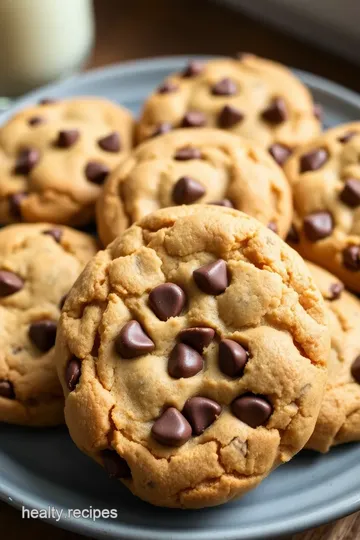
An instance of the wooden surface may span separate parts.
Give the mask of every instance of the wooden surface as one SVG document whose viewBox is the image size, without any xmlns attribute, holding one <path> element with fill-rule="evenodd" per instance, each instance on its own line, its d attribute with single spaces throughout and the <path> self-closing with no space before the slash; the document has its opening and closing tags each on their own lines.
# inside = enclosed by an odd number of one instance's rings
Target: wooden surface
<svg viewBox="0 0 360 540">
<path fill-rule="evenodd" d="M 95 0 L 97 31 L 95 49 L 87 67 L 100 66 L 125 60 L 160 55 L 185 54 L 197 53 L 202 54 L 232 54 L 237 51 L 249 51 L 327 77 L 360 92 L 359 68 L 344 60 L 333 55 L 302 43 L 291 37 L 253 21 L 242 15 L 205 0 Z M 0 517 L 1 537 L 5 540 L 17 540 L 21 538 L 28 540 L 79 540 L 83 537 L 53 527 L 35 520 L 22 520 L 20 513 L 0 502 Z M 290 540 L 355 540 L 360 537 L 360 512 L 328 525 L 294 536 Z"/>
</svg>

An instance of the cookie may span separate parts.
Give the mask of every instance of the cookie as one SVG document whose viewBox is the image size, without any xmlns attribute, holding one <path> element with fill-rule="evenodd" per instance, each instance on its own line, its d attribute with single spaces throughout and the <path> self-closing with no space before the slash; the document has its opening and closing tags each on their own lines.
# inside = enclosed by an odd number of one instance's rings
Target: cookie
<svg viewBox="0 0 360 540">
<path fill-rule="evenodd" d="M 45 102 L 29 107 L 12 117 L 0 130 L 0 223 L 4 224 L 18 221 L 33 222 L 45 221 L 70 225 L 83 225 L 91 221 L 94 215 L 94 205 L 101 191 L 101 186 L 109 173 L 120 162 L 122 157 L 132 146 L 133 122 L 130 112 L 106 100 L 94 98 L 78 98 L 70 100 Z"/>
<path fill-rule="evenodd" d="M 295 147 L 308 141 L 320 132 L 321 124 L 310 93 L 300 80 L 284 66 L 244 52 L 235 59 L 225 58 L 212 60 L 206 63 L 192 62 L 181 72 L 169 76 L 146 101 L 138 125 L 137 134 L 140 141 L 178 127 L 219 127 L 245 137 L 260 144 L 267 149 L 276 161 L 282 165 Z"/>
<path fill-rule="evenodd" d="M 359 339 L 360 331 L 360 302 L 358 298 L 344 290 L 344 285 L 334 276 L 317 266 L 309 263 L 308 266 L 326 302 L 329 319 L 329 325 L 331 337 L 331 351 L 329 359 L 329 377 L 323 401 L 314 432 L 306 447 L 322 452 L 327 452 L 332 446 L 348 442 L 360 440 L 360 343 Z"/>
<path fill-rule="evenodd" d="M 359 122 L 344 125 L 328 130 L 322 136 L 295 152 L 286 165 L 285 170 L 293 189 L 294 213 L 294 223 L 288 238 L 289 243 L 307 259 L 320 265 L 339 277 L 349 289 L 360 292 L 360 126 Z"/>
<path fill-rule="evenodd" d="M 57 375 L 54 360 L 54 347 L 58 320 L 65 297 L 85 265 L 98 249 L 94 239 L 83 233 L 68 228 L 45 224 L 17 224 L 0 229 L 0 422 L 38 426 L 55 425 L 63 422 L 63 394 Z"/>
<path fill-rule="evenodd" d="M 261 147 L 237 136 L 220 130 L 206 128 L 202 130 L 188 129 L 177 130 L 146 142 L 135 149 L 112 173 L 106 183 L 97 205 L 97 225 L 102 242 L 106 245 L 133 223 L 152 211 L 165 207 L 198 202 L 234 207 L 256 218 L 281 236 L 285 236 L 290 226 L 292 213 L 292 201 L 288 182 L 282 171 Z"/>
<path fill-rule="evenodd" d="M 65 394 L 65 417 L 71 436 L 79 448 L 102 464 L 110 475 L 121 480 L 134 494 L 155 505 L 188 508 L 217 505 L 242 495 L 260 483 L 274 467 L 289 460 L 309 439 L 316 421 L 326 380 L 329 339 L 323 300 L 302 259 L 279 238 L 256 220 L 236 210 L 217 206 L 193 205 L 159 210 L 137 222 L 90 262 L 68 296 L 60 322 L 56 347 L 56 363 Z"/>
</svg>

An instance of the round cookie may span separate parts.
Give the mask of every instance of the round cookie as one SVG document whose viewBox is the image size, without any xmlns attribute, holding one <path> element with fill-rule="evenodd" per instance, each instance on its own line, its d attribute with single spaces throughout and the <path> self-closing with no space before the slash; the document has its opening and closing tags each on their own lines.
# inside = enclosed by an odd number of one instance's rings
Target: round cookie
<svg viewBox="0 0 360 540">
<path fill-rule="evenodd" d="M 0 422 L 38 426 L 55 425 L 64 422 L 63 407 L 63 393 L 58 380 L 54 359 L 54 347 L 58 320 L 65 297 L 85 265 L 97 250 L 96 241 L 86 234 L 68 228 L 45 224 L 18 224 L 0 229 Z"/>
<path fill-rule="evenodd" d="M 101 191 L 101 186 L 109 173 L 120 161 L 123 155 L 132 148 L 133 120 L 130 112 L 107 100 L 95 98 L 77 98 L 63 101 L 47 101 L 27 108 L 12 117 L 0 130 L 0 223 L 45 221 L 71 225 L 82 225 L 87 223 L 93 218 L 95 202 Z"/>
<path fill-rule="evenodd" d="M 182 72 L 170 75 L 146 101 L 138 125 L 137 134 L 140 141 L 178 127 L 220 127 L 259 143 L 268 150 L 279 164 L 283 164 L 292 152 L 293 148 L 310 140 L 320 132 L 321 125 L 310 93 L 300 80 L 291 73 L 285 66 L 253 55 L 242 53 L 236 59 L 224 58 L 211 60 L 206 63 L 192 62 Z"/>
<path fill-rule="evenodd" d="M 331 351 L 329 359 L 329 374 L 328 381 L 319 415 L 314 432 L 306 447 L 322 452 L 327 452 L 332 446 L 348 442 L 360 440 L 360 343 L 359 339 L 360 331 L 360 300 L 344 290 L 344 286 L 337 278 L 314 264 L 307 264 L 325 300 L 328 309 L 329 323 L 331 338 Z"/>
<path fill-rule="evenodd" d="M 201 130 L 189 129 L 177 130 L 146 142 L 135 149 L 113 172 L 109 177 L 97 204 L 97 221 L 99 234 L 105 246 L 134 222 L 142 218 L 149 213 L 163 207 L 198 202 L 232 206 L 256 218 L 284 238 L 290 226 L 292 215 L 291 191 L 284 173 L 260 146 L 232 134 L 216 129 L 205 128 Z"/>
<path fill-rule="evenodd" d="M 307 259 L 324 267 L 339 277 L 348 288 L 360 293 L 360 122 L 335 127 L 325 132 L 322 136 L 295 152 L 286 164 L 285 171 L 292 186 L 294 206 L 294 223 L 287 241 Z"/>
<path fill-rule="evenodd" d="M 65 394 L 65 417 L 71 435 L 78 447 L 102 464 L 111 476 L 121 479 L 134 494 L 155 505 L 193 508 L 217 505 L 242 495 L 260 483 L 274 467 L 289 460 L 308 440 L 316 422 L 326 381 L 329 341 L 324 302 L 302 259 L 279 238 L 256 220 L 236 210 L 214 206 L 195 205 L 158 210 L 135 224 L 90 262 L 68 296 L 60 322 L 56 347 L 56 363 Z"/>
</svg>

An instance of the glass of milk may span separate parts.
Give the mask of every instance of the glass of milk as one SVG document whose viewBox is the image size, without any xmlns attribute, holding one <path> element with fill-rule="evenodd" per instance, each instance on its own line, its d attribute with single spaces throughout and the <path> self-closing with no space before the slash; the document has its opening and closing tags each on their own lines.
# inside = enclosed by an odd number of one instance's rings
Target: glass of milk
<svg viewBox="0 0 360 540">
<path fill-rule="evenodd" d="M 17 96 L 31 89 L 68 75 L 77 70 L 84 64 L 91 50 L 94 37 L 94 25 L 92 0 L 0 0 L 0 95 L 7 96 Z"/>
</svg>

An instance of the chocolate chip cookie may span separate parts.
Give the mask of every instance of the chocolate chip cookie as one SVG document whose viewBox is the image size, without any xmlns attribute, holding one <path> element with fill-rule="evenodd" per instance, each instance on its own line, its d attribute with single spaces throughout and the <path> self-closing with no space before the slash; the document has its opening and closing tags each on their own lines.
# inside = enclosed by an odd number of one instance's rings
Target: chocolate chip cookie
<svg viewBox="0 0 360 540">
<path fill-rule="evenodd" d="M 300 256 L 258 221 L 234 209 L 205 205 L 193 205 L 162 209 L 145 217 L 93 258 L 69 294 L 60 322 L 56 347 L 56 361 L 65 396 L 65 417 L 72 437 L 78 447 L 102 464 L 110 475 L 123 481 L 134 494 L 155 505 L 194 508 L 220 504 L 242 495 L 260 483 L 274 467 L 289 460 L 308 440 L 316 422 L 326 381 L 329 339 L 323 299 Z"/>
<path fill-rule="evenodd" d="M 286 165 L 285 170 L 293 189 L 294 211 L 294 223 L 288 238 L 289 243 L 306 258 L 326 268 L 340 278 L 348 288 L 360 293 L 360 126 L 359 122 L 339 126 L 329 130 L 312 142 L 295 152 Z"/>
<path fill-rule="evenodd" d="M 110 172 L 132 146 L 133 122 L 130 112 L 106 100 L 94 98 L 78 98 L 70 100 L 44 102 L 21 111 L 8 121 L 0 130 L 0 224 L 22 221 L 29 222 L 47 221 L 71 225 L 82 225 L 87 223 L 93 218 L 95 202 L 101 192 L 101 186 Z"/>
<path fill-rule="evenodd" d="M 152 211 L 165 207 L 199 202 L 236 208 L 256 218 L 281 236 L 285 236 L 290 226 L 292 211 L 291 193 L 287 180 L 282 171 L 261 147 L 237 136 L 220 130 L 206 128 L 202 130 L 188 129 L 177 130 L 142 144 L 131 153 L 110 176 L 98 201 L 97 208 L 97 221 L 99 233 L 105 246 L 133 223 Z"/>
<path fill-rule="evenodd" d="M 360 441 L 360 343 L 359 339 L 360 329 L 360 300 L 344 290 L 344 285 L 334 276 L 317 266 L 309 263 L 308 266 L 326 302 L 329 319 L 329 323 L 331 338 L 331 351 L 329 359 L 329 377 L 323 401 L 314 432 L 306 447 L 322 452 L 327 452 L 331 446 L 353 441 Z"/>
<path fill-rule="evenodd" d="M 65 296 L 87 262 L 97 251 L 94 239 L 82 233 L 68 228 L 45 224 L 18 224 L 0 229 L 0 422 L 42 426 L 63 423 L 63 394 L 58 379 L 54 362 L 54 347 L 60 310 L 65 300 Z"/>
<path fill-rule="evenodd" d="M 225 129 L 259 143 L 266 148 L 277 162 L 282 165 L 295 147 L 308 141 L 320 132 L 321 125 L 310 92 L 285 66 L 243 52 L 233 59 L 215 59 L 206 63 L 192 62 L 180 73 L 173 74 L 164 81 L 146 101 L 139 123 L 137 133 L 140 141 L 166 132 L 177 127 L 217 127 Z"/>
</svg>

